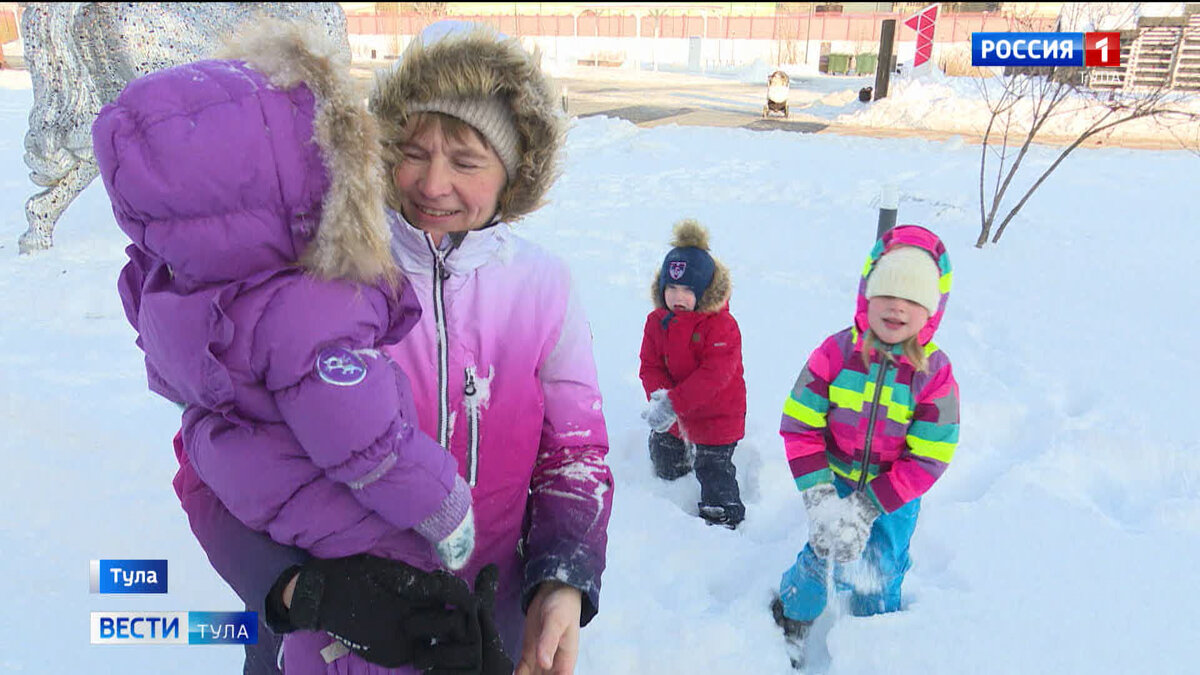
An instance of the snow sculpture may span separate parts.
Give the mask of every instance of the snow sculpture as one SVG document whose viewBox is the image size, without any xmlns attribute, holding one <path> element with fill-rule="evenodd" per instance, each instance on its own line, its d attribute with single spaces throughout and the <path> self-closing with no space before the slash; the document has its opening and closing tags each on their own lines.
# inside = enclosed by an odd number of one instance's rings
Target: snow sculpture
<svg viewBox="0 0 1200 675">
<path fill-rule="evenodd" d="M 31 76 L 34 99 L 25 140 L 24 162 L 31 169 L 30 180 L 44 189 L 28 199 L 25 208 L 28 230 L 18 238 L 21 254 L 49 248 L 57 219 L 98 174 L 92 151 L 91 125 L 101 106 L 114 99 L 129 81 L 153 71 L 206 57 L 245 21 L 261 16 L 314 22 L 329 31 L 344 47 L 345 59 L 350 59 L 345 12 L 335 3 L 88 3 L 27 3 L 22 10 L 21 28 L 26 66 Z"/>
</svg>

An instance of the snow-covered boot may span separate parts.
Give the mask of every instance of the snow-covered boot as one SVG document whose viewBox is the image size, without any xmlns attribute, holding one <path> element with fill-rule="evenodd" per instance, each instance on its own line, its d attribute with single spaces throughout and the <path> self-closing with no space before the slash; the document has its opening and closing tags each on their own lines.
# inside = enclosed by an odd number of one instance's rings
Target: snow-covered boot
<svg viewBox="0 0 1200 675">
<path fill-rule="evenodd" d="M 811 628 L 813 621 L 799 621 L 788 618 L 784 613 L 781 598 L 774 596 L 771 603 L 771 610 L 774 620 L 783 630 L 787 643 L 787 651 L 793 668 L 798 670 L 803 668 L 805 663 L 805 639 Z"/>
<path fill-rule="evenodd" d="M 722 506 L 718 505 L 707 505 L 702 503 L 698 505 L 699 516 L 710 525 L 719 525 L 734 531 L 744 518 L 744 508 L 739 505 Z"/>
</svg>

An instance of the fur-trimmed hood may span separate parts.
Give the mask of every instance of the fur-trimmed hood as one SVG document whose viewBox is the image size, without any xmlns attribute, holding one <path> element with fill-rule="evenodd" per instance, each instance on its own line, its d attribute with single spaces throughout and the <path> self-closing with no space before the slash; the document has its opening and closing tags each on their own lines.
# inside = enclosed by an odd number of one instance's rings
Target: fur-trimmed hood
<svg viewBox="0 0 1200 675">
<path fill-rule="evenodd" d="M 693 219 L 685 219 L 676 223 L 673 231 L 674 237 L 670 245 L 674 248 L 697 248 L 706 252 L 711 256 L 715 267 L 712 279 L 707 289 L 698 300 L 696 312 L 711 313 L 721 310 L 729 301 L 732 289 L 731 275 L 728 269 L 721 261 L 710 253 L 707 230 Z M 651 297 L 657 309 L 666 309 L 661 266 L 655 273 L 651 289 Z"/>
<path fill-rule="evenodd" d="M 500 36 L 486 26 L 471 26 L 469 30 L 451 32 L 428 44 L 417 38 L 409 46 L 395 69 L 379 74 L 368 106 L 381 125 L 384 142 L 384 161 L 390 176 L 403 157 L 400 149 L 413 102 L 426 102 L 436 99 L 450 100 L 499 98 L 509 105 L 519 140 L 519 161 L 515 176 L 510 177 L 499 199 L 498 218 L 506 222 L 513 222 L 539 208 L 557 176 L 559 157 L 565 131 L 565 123 L 554 86 L 540 69 L 540 52 L 526 52 L 517 39 Z M 400 203 L 393 187 L 389 192 L 389 204 L 397 211 Z"/>
<path fill-rule="evenodd" d="M 134 80 L 98 116 L 92 130 L 97 161 L 120 225 L 139 247 L 170 265 L 177 278 L 190 284 L 241 280 L 255 273 L 298 263 L 317 277 L 372 283 L 395 276 L 384 204 L 384 178 L 377 123 L 364 106 L 337 45 L 317 27 L 264 18 L 251 22 L 252 28 L 228 41 L 215 58 L 165 69 Z"/>
<path fill-rule="evenodd" d="M 349 65 L 338 46 L 316 26 L 272 20 L 255 21 L 252 29 L 226 44 L 218 57 L 241 59 L 269 78 L 273 85 L 287 90 L 304 84 L 316 98 L 314 135 L 330 180 L 316 236 L 303 255 L 301 264 L 320 277 L 373 281 L 396 270 L 390 253 L 390 230 L 384 212 L 386 174 L 383 167 L 378 123 L 363 105 L 349 72 Z"/>
</svg>

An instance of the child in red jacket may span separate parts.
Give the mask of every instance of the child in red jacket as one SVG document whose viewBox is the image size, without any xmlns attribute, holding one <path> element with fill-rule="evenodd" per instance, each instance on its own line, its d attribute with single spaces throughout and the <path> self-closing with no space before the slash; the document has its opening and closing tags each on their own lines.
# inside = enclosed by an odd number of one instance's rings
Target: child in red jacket
<svg viewBox="0 0 1200 675">
<path fill-rule="evenodd" d="M 651 287 L 655 308 L 647 318 L 641 350 L 640 377 L 650 403 L 642 415 L 652 429 L 648 446 L 657 476 L 672 481 L 692 471 L 690 456 L 694 453 L 694 467 L 702 490 L 698 514 L 708 522 L 734 529 L 743 520 L 745 509 L 740 497 L 732 455 L 745 430 L 746 397 L 739 328 L 728 307 L 732 281 L 727 268 L 709 254 L 707 231 L 693 220 L 685 220 L 675 224 L 673 248 L 667 255 Z"/>
</svg>

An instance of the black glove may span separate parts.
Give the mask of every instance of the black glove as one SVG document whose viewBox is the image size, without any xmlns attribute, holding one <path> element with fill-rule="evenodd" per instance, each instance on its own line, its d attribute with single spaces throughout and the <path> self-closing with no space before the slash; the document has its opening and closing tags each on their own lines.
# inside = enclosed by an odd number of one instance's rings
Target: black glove
<svg viewBox="0 0 1200 675">
<path fill-rule="evenodd" d="M 512 675 L 514 665 L 504 651 L 494 620 L 495 595 L 498 583 L 497 565 L 489 564 L 480 571 L 476 578 L 474 595 L 468 600 L 455 604 L 469 611 L 446 610 L 440 613 L 431 611 L 413 615 L 405 623 L 406 632 L 425 639 L 415 648 L 414 665 L 432 675 L 464 675 L 468 673 L 486 675 Z"/>
<path fill-rule="evenodd" d="M 479 617 L 483 647 L 483 662 L 482 675 L 511 675 L 515 665 L 505 652 L 494 620 L 495 596 L 498 584 L 498 570 L 494 564 L 489 564 L 482 569 L 475 579 L 475 592 L 479 602 Z"/>
<path fill-rule="evenodd" d="M 416 650 L 430 643 L 425 634 L 408 632 L 406 626 L 420 624 L 422 616 L 457 617 L 460 624 L 478 623 L 465 618 L 476 614 L 476 603 L 464 581 L 443 571 L 427 572 L 401 562 L 362 554 L 338 559 L 314 559 L 281 575 L 268 599 L 268 604 L 280 609 L 282 590 L 295 573 L 299 572 L 290 607 L 286 615 L 291 627 L 297 629 L 325 631 L 363 659 L 385 667 L 397 667 L 413 663 Z"/>
</svg>

